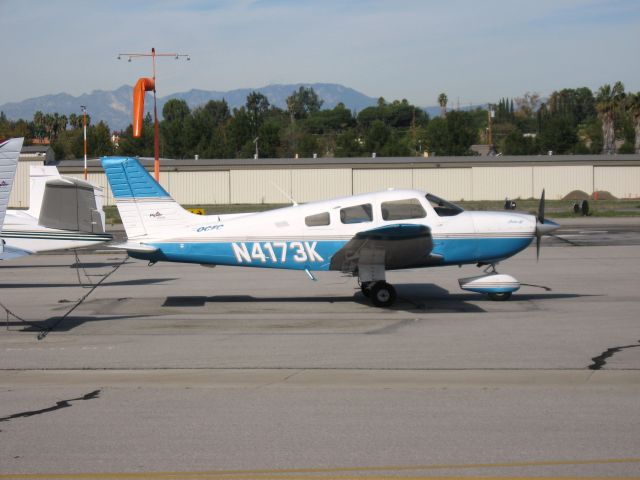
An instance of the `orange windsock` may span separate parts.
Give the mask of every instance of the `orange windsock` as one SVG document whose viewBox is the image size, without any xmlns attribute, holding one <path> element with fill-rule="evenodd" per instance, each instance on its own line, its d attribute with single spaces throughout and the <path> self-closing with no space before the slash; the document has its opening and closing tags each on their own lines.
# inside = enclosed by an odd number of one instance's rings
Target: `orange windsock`
<svg viewBox="0 0 640 480">
<path fill-rule="evenodd" d="M 144 99 L 146 91 L 153 91 L 155 87 L 154 79 L 143 77 L 138 79 L 133 90 L 133 136 L 137 138 L 141 137 L 144 111 Z"/>
</svg>

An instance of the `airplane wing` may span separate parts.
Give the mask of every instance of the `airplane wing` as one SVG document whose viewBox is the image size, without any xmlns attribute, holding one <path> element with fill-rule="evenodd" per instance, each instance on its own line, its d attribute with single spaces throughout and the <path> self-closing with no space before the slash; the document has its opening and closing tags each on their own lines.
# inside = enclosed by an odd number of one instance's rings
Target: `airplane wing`
<svg viewBox="0 0 640 480">
<path fill-rule="evenodd" d="M 330 269 L 351 273 L 356 272 L 359 265 L 371 265 L 382 266 L 386 269 L 416 268 L 431 265 L 436 265 L 442 261 L 442 257 L 431 253 L 433 246 L 433 241 L 430 230 L 427 226 L 411 224 L 395 224 L 374 229 L 359 232 L 332 257 Z"/>
</svg>

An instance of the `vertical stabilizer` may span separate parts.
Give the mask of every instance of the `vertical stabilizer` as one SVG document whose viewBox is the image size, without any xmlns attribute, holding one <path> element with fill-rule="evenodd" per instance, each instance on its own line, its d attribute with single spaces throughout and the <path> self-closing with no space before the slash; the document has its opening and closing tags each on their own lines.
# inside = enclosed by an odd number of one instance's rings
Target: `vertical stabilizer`
<svg viewBox="0 0 640 480">
<path fill-rule="evenodd" d="M 30 166 L 30 198 L 28 214 L 37 219 L 39 225 L 48 228 L 60 229 L 93 233 L 105 233 L 105 218 L 103 209 L 104 199 L 103 188 L 74 177 L 60 175 L 55 166 L 42 166 Z"/>
<path fill-rule="evenodd" d="M 183 209 L 147 172 L 137 159 L 126 157 L 102 157 L 101 162 L 112 190 L 120 216 L 129 239 L 140 240 L 146 240 L 171 237 L 180 230 L 189 226 L 192 221 L 193 214 Z"/>
<path fill-rule="evenodd" d="M 31 165 L 30 168 L 30 180 L 29 203 L 29 208 L 27 213 L 37 219 L 40 215 L 47 181 L 54 179 L 58 179 L 61 177 L 56 167 L 55 166 Z"/>
<path fill-rule="evenodd" d="M 4 223 L 4 219 L 10 196 L 14 180 L 20 152 L 22 148 L 24 138 L 14 138 L 0 143 L 0 230 Z M 0 245 L 0 252 L 2 247 Z"/>
</svg>

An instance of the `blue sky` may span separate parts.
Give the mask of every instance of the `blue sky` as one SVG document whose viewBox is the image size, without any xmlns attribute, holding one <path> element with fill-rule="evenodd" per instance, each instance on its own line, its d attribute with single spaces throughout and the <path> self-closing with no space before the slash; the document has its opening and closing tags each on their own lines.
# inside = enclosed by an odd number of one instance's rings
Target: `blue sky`
<svg viewBox="0 0 640 480">
<path fill-rule="evenodd" d="M 342 84 L 374 97 L 382 96 L 389 100 L 406 98 L 412 103 L 423 106 L 435 105 L 438 94 L 445 91 L 453 104 L 482 103 L 534 91 L 547 95 L 559 88 L 586 86 L 596 90 L 600 85 L 622 80 L 629 91 L 640 91 L 640 63 L 637 56 L 640 43 L 640 0 L 397 0 L 393 1 L 335 0 L 196 0 L 152 1 L 0 0 L 0 22 L 4 51 L 0 103 L 64 92 L 77 95 L 98 89 L 109 90 L 135 82 L 138 77 L 151 75 L 150 60 L 117 61 L 118 52 L 149 52 L 152 46 L 159 52 L 189 53 L 192 61 L 158 60 L 158 92 L 161 96 L 190 89 L 225 90 L 263 86 L 276 83 L 325 82 Z"/>
</svg>

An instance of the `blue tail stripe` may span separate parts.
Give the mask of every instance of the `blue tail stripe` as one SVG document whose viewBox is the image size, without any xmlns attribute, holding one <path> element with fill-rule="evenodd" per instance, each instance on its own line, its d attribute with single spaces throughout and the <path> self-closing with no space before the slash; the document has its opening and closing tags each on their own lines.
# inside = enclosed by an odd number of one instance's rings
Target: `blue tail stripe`
<svg viewBox="0 0 640 480">
<path fill-rule="evenodd" d="M 101 162 L 102 166 L 106 174 L 114 196 L 116 199 L 131 198 L 170 198 L 170 196 L 149 174 L 140 163 L 137 159 L 126 157 L 102 157 Z"/>
</svg>

